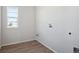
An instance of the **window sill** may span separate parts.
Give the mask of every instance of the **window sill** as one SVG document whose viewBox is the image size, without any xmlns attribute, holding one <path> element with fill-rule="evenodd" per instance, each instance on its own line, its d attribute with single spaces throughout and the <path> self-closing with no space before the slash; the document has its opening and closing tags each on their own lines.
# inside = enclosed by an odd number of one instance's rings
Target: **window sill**
<svg viewBox="0 0 79 59">
<path fill-rule="evenodd" d="M 11 26 L 6 27 L 9 28 L 18 28 L 18 26 L 15 27 Z"/>
</svg>

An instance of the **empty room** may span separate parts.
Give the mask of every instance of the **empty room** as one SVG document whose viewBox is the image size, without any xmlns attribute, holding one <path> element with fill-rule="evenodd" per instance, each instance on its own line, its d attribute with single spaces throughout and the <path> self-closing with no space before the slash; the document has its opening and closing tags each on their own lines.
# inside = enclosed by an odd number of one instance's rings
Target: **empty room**
<svg viewBox="0 0 79 59">
<path fill-rule="evenodd" d="M 79 6 L 0 6 L 0 53 L 79 53 Z"/>
</svg>

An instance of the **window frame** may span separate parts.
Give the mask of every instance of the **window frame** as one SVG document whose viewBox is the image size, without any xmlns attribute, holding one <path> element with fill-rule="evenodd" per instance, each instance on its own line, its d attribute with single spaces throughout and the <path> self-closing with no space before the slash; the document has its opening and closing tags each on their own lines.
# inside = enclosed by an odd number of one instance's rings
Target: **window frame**
<svg viewBox="0 0 79 59">
<path fill-rule="evenodd" d="M 5 9 L 7 9 L 7 28 L 18 28 L 18 7 L 14 6 L 9 6 Z M 17 8 L 16 15 L 17 13 L 17 17 L 13 17 L 17 19 L 16 20 L 17 25 L 15 26 L 10 26 L 8 25 L 9 21 L 8 18 L 10 18 L 8 15 L 9 11 L 8 13 L 8 8 L 12 8 L 10 7 L 16 7 Z M 11 13 L 12 13 L 12 12 L 11 11 Z M 13 13 L 14 13 L 14 12 L 13 11 Z"/>
</svg>

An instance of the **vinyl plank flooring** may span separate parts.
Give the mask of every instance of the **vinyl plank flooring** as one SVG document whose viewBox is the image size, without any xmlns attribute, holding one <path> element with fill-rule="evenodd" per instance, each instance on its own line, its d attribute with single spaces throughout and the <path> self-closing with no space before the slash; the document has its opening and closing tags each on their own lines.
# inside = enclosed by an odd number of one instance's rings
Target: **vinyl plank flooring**
<svg viewBox="0 0 79 59">
<path fill-rule="evenodd" d="M 52 51 L 46 47 L 42 45 L 42 44 L 35 40 L 27 42 L 25 42 L 11 45 L 5 46 L 4 46 L 0 49 L 0 53 L 53 53 L 53 51 Z"/>
</svg>

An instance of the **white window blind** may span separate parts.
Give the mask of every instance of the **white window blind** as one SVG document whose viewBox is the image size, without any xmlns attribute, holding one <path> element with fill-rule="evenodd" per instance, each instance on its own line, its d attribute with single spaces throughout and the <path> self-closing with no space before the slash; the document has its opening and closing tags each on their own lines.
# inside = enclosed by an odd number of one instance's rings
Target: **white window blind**
<svg viewBox="0 0 79 59">
<path fill-rule="evenodd" d="M 18 7 L 7 7 L 7 24 L 8 28 L 13 28 L 16 27 L 14 28 L 18 27 Z"/>
</svg>

